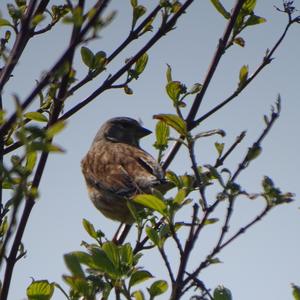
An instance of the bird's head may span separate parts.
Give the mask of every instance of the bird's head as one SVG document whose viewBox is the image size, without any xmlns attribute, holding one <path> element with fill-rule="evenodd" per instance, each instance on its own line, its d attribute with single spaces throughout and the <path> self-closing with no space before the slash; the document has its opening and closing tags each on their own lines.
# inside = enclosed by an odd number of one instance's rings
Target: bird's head
<svg viewBox="0 0 300 300">
<path fill-rule="evenodd" d="M 143 137 L 149 135 L 151 131 L 141 126 L 141 124 L 136 120 L 131 118 L 125 117 L 116 117 L 109 120 L 102 125 L 97 134 L 94 140 L 94 142 L 104 139 L 114 142 L 118 142 L 125 143 L 132 145 L 139 146 L 139 140 Z"/>
</svg>

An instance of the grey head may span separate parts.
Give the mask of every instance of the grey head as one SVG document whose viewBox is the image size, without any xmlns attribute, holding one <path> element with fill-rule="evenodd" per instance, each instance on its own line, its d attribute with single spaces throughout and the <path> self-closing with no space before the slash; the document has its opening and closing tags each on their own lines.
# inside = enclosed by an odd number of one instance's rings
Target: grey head
<svg viewBox="0 0 300 300">
<path fill-rule="evenodd" d="M 117 117 L 110 119 L 103 124 L 97 133 L 94 139 L 93 143 L 105 139 L 112 142 L 118 142 L 125 143 L 139 147 L 139 140 L 143 137 L 149 135 L 151 131 L 143 127 L 137 120 L 127 117 Z"/>
</svg>

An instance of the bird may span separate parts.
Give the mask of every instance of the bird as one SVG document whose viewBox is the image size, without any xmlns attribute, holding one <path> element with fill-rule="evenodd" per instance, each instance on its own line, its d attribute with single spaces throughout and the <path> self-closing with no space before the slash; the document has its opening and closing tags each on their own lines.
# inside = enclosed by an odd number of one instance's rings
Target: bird
<svg viewBox="0 0 300 300">
<path fill-rule="evenodd" d="M 148 153 L 140 147 L 140 139 L 152 133 L 151 131 L 143 127 L 137 120 L 127 117 L 115 117 L 107 121 L 101 126 L 94 139 L 89 150 L 81 162 L 82 173 L 85 179 L 89 196 L 96 208 L 107 218 L 127 224 L 133 224 L 135 219 L 127 205 L 127 201 L 131 201 L 133 197 L 139 194 L 147 194 L 152 193 L 155 186 L 162 184 L 165 180 L 165 173 L 160 164 Z"/>
</svg>

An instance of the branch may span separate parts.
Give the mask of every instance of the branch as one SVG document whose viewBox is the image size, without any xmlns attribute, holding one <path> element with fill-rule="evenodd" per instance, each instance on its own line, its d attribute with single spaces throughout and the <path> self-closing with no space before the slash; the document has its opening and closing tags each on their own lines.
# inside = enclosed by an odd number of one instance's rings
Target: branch
<svg viewBox="0 0 300 300">
<path fill-rule="evenodd" d="M 193 128 L 200 124 L 202 122 L 210 116 L 219 110 L 238 96 L 257 76 L 267 65 L 271 63 L 273 55 L 285 37 L 290 27 L 294 22 L 289 22 L 286 26 L 284 31 L 269 53 L 264 57 L 262 62 L 261 64 L 256 70 L 245 82 L 242 88 L 238 89 L 227 98 L 208 112 L 198 119 L 194 121 Z"/>
<path fill-rule="evenodd" d="M 80 43 L 89 30 L 93 25 L 96 21 L 107 5 L 111 0 L 100 0 L 96 3 L 103 3 L 95 10 L 95 14 L 93 16 L 85 26 L 80 33 L 77 38 L 68 48 L 49 71 L 47 73 L 44 78 L 43 78 L 32 92 L 22 104 L 21 107 L 23 111 L 31 104 L 34 99 L 43 88 L 48 84 L 51 77 L 61 66 L 65 62 L 69 56 Z M 0 130 L 0 135 L 5 135 L 7 131 L 11 128 L 12 124 L 15 122 L 17 115 L 15 112 L 3 125 Z"/>
<path fill-rule="evenodd" d="M 4 86 L 11 76 L 12 73 L 19 60 L 22 53 L 27 43 L 31 36 L 30 31 L 30 24 L 31 16 L 33 15 L 34 9 L 36 5 L 37 0 L 30 0 L 28 7 L 23 19 L 21 21 L 21 28 L 16 37 L 16 39 L 10 54 L 4 67 L 0 73 L 0 91 L 1 95 Z"/>
<path fill-rule="evenodd" d="M 189 275 L 183 282 L 183 286 L 188 285 L 189 281 L 198 276 L 201 270 L 208 266 L 210 263 L 211 258 L 215 256 L 222 249 L 234 240 L 246 230 L 262 219 L 261 218 L 267 214 L 271 207 L 269 205 L 251 222 L 242 228 L 235 234 L 225 242 L 223 244 L 224 237 L 228 230 L 230 219 L 232 215 L 233 209 L 234 201 L 237 195 L 228 195 L 229 201 L 225 221 L 223 226 L 221 232 L 220 236 L 215 246 L 212 251 L 207 257 L 207 259 L 200 264 L 198 268 Z M 257 149 L 272 127 L 274 123 L 280 115 L 280 98 L 279 96 L 276 105 L 276 111 L 272 106 L 272 111 L 271 118 L 268 122 L 265 128 L 257 140 L 253 145 L 248 151 L 243 160 L 239 165 L 237 169 L 231 178 L 230 181 L 224 189 L 222 193 L 225 193 L 229 186 L 229 183 L 233 184 L 243 169 L 244 170 L 248 165 L 251 160 L 249 156 L 250 151 L 253 149 Z M 211 207 L 209 207 L 204 217 L 208 216 L 209 212 L 215 208 L 219 202 L 218 198 Z M 199 227 L 199 229 L 202 224 L 202 228 L 204 224 L 203 219 Z"/>
<path fill-rule="evenodd" d="M 186 120 L 189 131 L 195 127 L 193 123 L 195 117 L 198 111 L 207 89 L 213 76 L 220 61 L 220 60 L 224 54 L 225 48 L 227 44 L 234 25 L 236 21 L 238 15 L 245 0 L 237 0 L 235 5 L 233 11 L 223 35 L 219 42 L 218 46 L 211 63 L 206 76 L 201 90 L 196 96 L 193 103 Z M 163 165 L 164 170 L 165 168 L 166 170 L 176 155 L 181 146 L 181 145 L 178 141 L 173 147 Z"/>
<path fill-rule="evenodd" d="M 169 31 L 173 28 L 178 18 L 184 13 L 186 9 L 194 0 L 187 0 L 182 6 L 177 13 L 172 16 L 169 21 L 166 22 L 148 42 L 138 53 L 131 58 L 129 62 L 120 69 L 114 75 L 109 77 L 102 85 L 101 87 L 97 89 L 89 96 L 84 100 L 72 108 L 63 115 L 60 119 L 64 120 L 67 119 L 84 107 L 106 90 L 110 88 L 112 84 L 122 76 L 125 72 L 129 70 L 132 65 L 145 53 L 161 38 Z"/>
<path fill-rule="evenodd" d="M 29 196 L 26 200 L 25 205 L 15 237 L 8 257 L 4 276 L 3 285 L 1 291 L 0 300 L 6 300 L 8 295 L 10 285 L 15 264 L 18 259 L 18 252 L 29 217 L 32 209 L 35 203 L 35 199 L 33 196 Z M 58 97 L 54 104 L 53 112 L 47 125 L 48 128 L 55 123 L 56 123 L 63 106 L 63 100 L 67 91 L 68 84 L 69 80 L 69 73 L 66 73 L 61 80 L 60 89 L 59 87 Z M 45 167 L 49 154 L 47 151 L 43 151 L 40 158 L 33 180 L 32 184 L 32 188 L 38 189 Z M 80 28 L 74 25 L 71 37 L 70 44 L 72 44 L 78 39 L 78 35 L 80 35 Z M 69 55 L 66 59 L 70 66 L 70 71 L 72 65 L 74 56 L 75 48 L 73 48 L 73 51 L 70 51 Z M 83 10 L 84 0 L 79 0 L 79 5 Z M 52 143 L 52 139 L 48 142 Z"/>
<path fill-rule="evenodd" d="M 170 263 L 166 254 L 163 247 L 158 247 L 158 249 L 164 261 L 169 274 L 170 279 L 172 284 L 176 283 L 175 282 L 175 280 L 173 272 L 171 268 Z"/>
</svg>

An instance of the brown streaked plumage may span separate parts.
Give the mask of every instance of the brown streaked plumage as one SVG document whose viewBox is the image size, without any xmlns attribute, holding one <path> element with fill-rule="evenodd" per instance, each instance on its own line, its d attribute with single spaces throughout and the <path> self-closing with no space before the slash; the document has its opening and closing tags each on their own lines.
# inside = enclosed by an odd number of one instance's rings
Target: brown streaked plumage
<svg viewBox="0 0 300 300">
<path fill-rule="evenodd" d="M 89 195 L 95 206 L 108 218 L 129 224 L 133 223 L 134 219 L 129 210 L 126 202 L 135 195 L 141 193 L 151 193 L 151 188 L 164 181 L 164 173 L 161 167 L 156 160 L 139 146 L 139 140 L 143 137 L 151 133 L 151 131 L 141 126 L 136 120 L 125 117 L 119 117 L 108 120 L 99 130 L 87 154 L 83 159 L 81 164 Z"/>
</svg>

